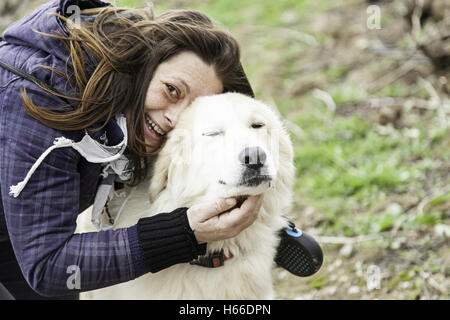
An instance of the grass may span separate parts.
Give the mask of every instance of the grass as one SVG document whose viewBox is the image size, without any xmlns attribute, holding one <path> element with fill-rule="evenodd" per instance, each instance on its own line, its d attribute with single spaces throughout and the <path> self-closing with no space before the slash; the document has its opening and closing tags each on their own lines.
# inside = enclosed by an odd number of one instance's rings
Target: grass
<svg viewBox="0 0 450 320">
<path fill-rule="evenodd" d="M 411 161 L 411 159 L 432 157 L 426 133 L 414 140 L 401 137 L 384 137 L 374 132 L 364 119 L 353 117 L 342 119 L 335 119 L 331 124 L 308 120 L 309 125 L 301 127 L 307 132 L 311 129 L 311 137 L 295 150 L 295 160 L 297 171 L 297 193 L 320 210 L 326 216 L 333 217 L 329 232 L 339 234 L 341 230 L 347 236 L 385 231 L 391 227 L 403 212 L 401 207 L 395 211 L 389 206 L 383 211 L 377 212 L 373 209 L 386 201 L 390 195 L 397 194 L 401 195 L 416 190 L 424 197 L 423 190 L 419 189 L 425 177 L 426 170 L 432 166 L 432 162 L 424 161 Z M 443 221 L 443 212 L 435 211 L 423 217 L 415 219 L 411 226 L 431 225 Z M 429 204 L 444 203 L 450 199 L 443 196 Z M 353 211 L 354 202 L 358 204 L 358 212 Z M 309 118 L 306 114 L 302 118 Z"/>
<path fill-rule="evenodd" d="M 309 2 L 304 0 L 281 0 L 276 2 L 268 1 L 264 1 L 263 7 L 260 2 L 256 2 L 252 0 L 230 1 L 189 1 L 188 7 L 192 9 L 197 9 L 207 14 L 218 21 L 225 26 L 232 27 L 244 24 L 249 22 L 253 23 L 256 22 L 265 23 L 268 25 L 274 25 L 281 19 L 286 10 L 290 10 L 295 14 L 300 16 L 305 13 L 305 6 Z M 157 13 L 164 10 L 180 6 L 183 7 L 182 2 L 170 1 L 153 1 Z M 117 6 L 132 7 L 140 7 L 144 5 L 146 1 L 138 0 L 116 0 L 115 3 Z"/>
<path fill-rule="evenodd" d="M 200 10 L 229 28 L 249 23 L 263 24 L 269 26 L 275 26 L 282 18 L 284 13 L 288 10 L 293 14 L 297 16 L 302 16 L 305 12 L 305 7 L 309 1 L 301 0 L 294 0 L 266 1 L 263 3 L 250 0 L 242 0 L 240 1 L 190 1 L 189 8 Z M 156 6 L 162 9 L 167 8 L 167 1 L 155 1 Z"/>
</svg>

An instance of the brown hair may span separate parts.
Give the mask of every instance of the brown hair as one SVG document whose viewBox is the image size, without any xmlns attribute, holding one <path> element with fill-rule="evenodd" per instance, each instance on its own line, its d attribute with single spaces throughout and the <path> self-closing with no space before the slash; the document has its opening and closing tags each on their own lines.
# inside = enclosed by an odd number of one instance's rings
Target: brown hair
<svg viewBox="0 0 450 320">
<path fill-rule="evenodd" d="M 56 109 L 42 108 L 35 105 L 23 90 L 22 94 L 23 102 L 29 114 L 47 126 L 61 130 L 99 130 L 105 126 L 111 117 L 119 113 L 127 113 L 128 143 L 128 150 L 134 163 L 134 173 L 131 185 L 137 184 L 146 177 L 149 152 L 147 154 L 143 128 L 143 107 L 148 86 L 158 65 L 174 55 L 186 50 L 194 52 L 206 63 L 213 66 L 224 87 L 224 92 L 232 91 L 254 96 L 252 89 L 240 62 L 240 52 L 238 43 L 231 35 L 215 26 L 212 20 L 203 13 L 193 10 L 169 10 L 154 18 L 151 8 L 137 9 L 107 7 L 86 10 L 81 13 L 96 15 L 94 21 L 78 27 L 67 28 L 69 37 L 45 34 L 61 39 L 68 49 L 72 67 L 72 76 L 66 71 L 50 69 L 60 75 L 65 77 L 76 93 L 77 97 L 68 97 L 56 92 L 50 91 L 55 95 L 76 101 L 77 108 L 69 109 L 67 104 Z M 86 73 L 88 67 L 94 71 L 89 78 Z M 71 21 L 58 15 L 69 26 Z"/>
</svg>

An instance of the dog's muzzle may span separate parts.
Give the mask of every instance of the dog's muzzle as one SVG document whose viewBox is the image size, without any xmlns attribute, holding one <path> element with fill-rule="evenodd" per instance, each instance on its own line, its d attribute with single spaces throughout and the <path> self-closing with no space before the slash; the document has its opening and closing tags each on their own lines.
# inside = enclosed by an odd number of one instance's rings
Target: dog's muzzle
<svg viewBox="0 0 450 320">
<path fill-rule="evenodd" d="M 266 154 L 262 148 L 258 147 L 245 147 L 239 154 L 239 162 L 244 168 L 240 184 L 251 187 L 255 187 L 259 185 L 263 182 L 272 180 L 271 176 L 266 174 L 262 174 L 262 170 L 265 166 L 267 158 Z"/>
</svg>

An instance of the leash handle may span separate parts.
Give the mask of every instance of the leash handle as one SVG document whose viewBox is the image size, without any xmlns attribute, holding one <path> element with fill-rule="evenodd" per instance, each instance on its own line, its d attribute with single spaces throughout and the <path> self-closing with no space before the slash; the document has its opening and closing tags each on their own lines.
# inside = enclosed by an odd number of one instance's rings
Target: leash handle
<svg viewBox="0 0 450 320">
<path fill-rule="evenodd" d="M 279 233 L 280 238 L 280 242 L 275 260 L 278 266 L 283 268 L 295 275 L 301 277 L 307 277 L 316 273 L 320 268 L 323 262 L 323 252 L 318 242 L 313 237 L 302 231 L 296 228 L 294 223 L 289 223 L 289 227 L 286 228 Z"/>
</svg>

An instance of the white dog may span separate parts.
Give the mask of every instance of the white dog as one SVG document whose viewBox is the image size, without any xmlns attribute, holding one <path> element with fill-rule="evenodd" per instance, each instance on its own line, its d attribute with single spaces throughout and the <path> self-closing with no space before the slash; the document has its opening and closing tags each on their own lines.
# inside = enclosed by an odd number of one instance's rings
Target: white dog
<svg viewBox="0 0 450 320">
<path fill-rule="evenodd" d="M 256 221 L 235 238 L 207 243 L 207 253 L 223 251 L 227 259 L 221 267 L 211 268 L 185 263 L 175 265 L 154 274 L 149 273 L 129 282 L 80 294 L 82 299 L 269 299 L 274 297 L 271 273 L 279 240 L 277 232 L 288 225 L 283 216 L 290 208 L 294 175 L 292 143 L 278 116 L 267 106 L 256 100 L 237 93 L 228 93 L 218 95 L 197 98 L 190 107 L 183 112 L 175 129 L 169 133 L 167 142 L 157 157 L 150 183 L 143 183 L 133 194 L 115 227 L 120 228 L 136 224 L 139 218 L 172 211 L 180 207 L 189 207 L 195 204 L 223 197 L 253 195 L 264 193 L 263 203 Z M 79 219 L 78 232 L 86 232 L 95 230 L 89 224 L 89 215 Z"/>
</svg>

